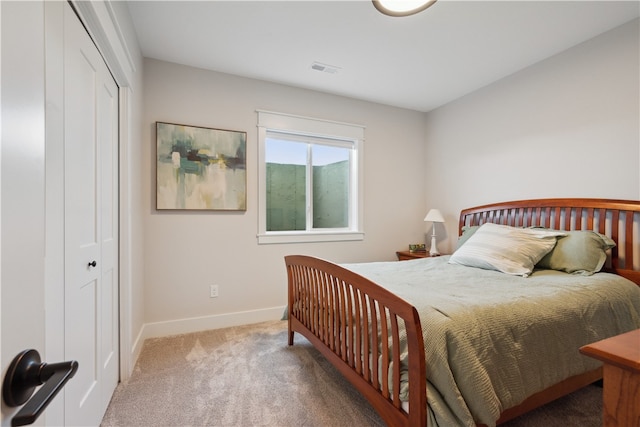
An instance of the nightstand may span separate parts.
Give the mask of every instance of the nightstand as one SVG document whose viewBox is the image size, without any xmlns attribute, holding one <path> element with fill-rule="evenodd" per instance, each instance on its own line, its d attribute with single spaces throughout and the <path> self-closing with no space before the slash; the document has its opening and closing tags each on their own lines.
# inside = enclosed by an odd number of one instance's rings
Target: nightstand
<svg viewBox="0 0 640 427">
<path fill-rule="evenodd" d="M 430 257 L 430 256 L 429 252 L 425 251 L 411 252 L 407 250 L 408 251 L 397 251 L 396 254 L 399 261 L 401 261 L 421 258 Z"/>
<path fill-rule="evenodd" d="M 640 419 L 640 407 L 638 403 L 640 399 L 640 328 L 626 333 L 603 340 L 581 347 L 580 352 L 603 362 L 603 426 L 608 427 L 622 427 L 637 426 Z"/>
</svg>

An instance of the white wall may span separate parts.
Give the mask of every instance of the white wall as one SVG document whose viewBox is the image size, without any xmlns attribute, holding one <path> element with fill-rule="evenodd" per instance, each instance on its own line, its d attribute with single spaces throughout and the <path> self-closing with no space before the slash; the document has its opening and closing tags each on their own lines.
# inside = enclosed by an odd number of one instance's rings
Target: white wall
<svg viewBox="0 0 640 427">
<path fill-rule="evenodd" d="M 440 243 L 442 252 L 454 248 L 459 213 L 462 208 L 509 200 L 554 197 L 594 197 L 640 200 L 640 114 L 639 23 L 638 19 L 506 78 L 427 114 L 426 127 L 426 190 L 427 207 L 439 207 L 447 219 L 447 239 Z"/>
<path fill-rule="evenodd" d="M 2 246 L 0 262 L 2 303 L 0 368 L 4 374 L 13 357 L 20 351 L 31 348 L 37 349 L 47 362 L 61 361 L 51 347 L 56 338 L 51 336 L 48 322 L 52 317 L 50 300 L 56 291 L 51 289 L 51 269 L 62 270 L 60 255 L 50 250 L 58 243 L 47 241 L 51 228 L 59 225 L 52 221 L 52 203 L 56 211 L 63 201 L 50 191 L 53 180 L 58 185 L 62 177 L 46 167 L 59 152 L 60 141 L 51 139 L 50 126 L 60 130 L 61 118 L 53 102 L 47 103 L 47 97 L 62 88 L 46 87 L 60 75 L 51 76 L 48 66 L 56 62 L 52 56 L 61 55 L 59 34 L 53 38 L 51 28 L 60 23 L 63 2 L 46 2 L 40 1 L 20 2 L 0 1 L 2 50 L 1 48 L 2 137 L 0 146 L 1 172 L 1 214 Z M 142 104 L 142 60 L 126 7 L 116 2 L 114 10 L 118 20 L 117 28 L 124 33 L 118 35 L 112 34 L 115 43 L 126 42 L 130 50 L 132 66 L 138 70 L 130 75 L 130 143 L 129 157 L 136 166 L 140 163 L 140 119 Z M 139 168 L 132 171 L 132 198 L 137 202 L 128 213 L 133 227 L 131 257 L 132 261 L 130 307 L 133 312 L 132 330 L 141 331 L 144 310 L 142 294 L 142 255 L 140 188 Z M 58 424 L 62 413 L 60 396 L 49 407 L 38 423 Z M 2 402 L 1 425 L 9 425 L 11 416 L 17 409 L 5 407 Z M 95 1 L 94 8 L 103 6 Z"/>
<path fill-rule="evenodd" d="M 341 262 L 395 259 L 395 251 L 406 247 L 411 242 L 424 242 L 425 226 L 423 220 L 425 212 L 423 157 L 424 114 L 351 99 L 147 59 L 144 65 L 145 100 L 143 182 L 145 212 L 145 306 L 146 336 L 160 335 L 279 318 L 286 303 L 286 275 L 283 257 L 287 254 L 309 254 Z M 364 159 L 365 191 L 365 240 L 361 242 L 257 245 L 258 199 L 256 108 L 363 125 L 365 129 Z M 247 131 L 247 158 L 248 196 L 246 212 L 211 212 L 157 211 L 155 207 L 155 121 Z M 208 289 L 211 284 L 219 284 L 219 297 L 211 300 Z"/>
<path fill-rule="evenodd" d="M 438 207 L 447 218 L 446 229 L 438 229 L 440 252 L 449 253 L 455 242 L 459 210 L 465 207 L 506 200 L 545 197 L 573 197 L 640 198 L 640 181 L 638 24 L 636 20 L 426 114 L 148 59 L 144 67 L 145 98 L 143 127 L 142 194 L 144 207 L 145 325 L 141 338 L 278 318 L 286 301 L 286 282 L 283 255 L 297 253 L 309 254 L 341 262 L 394 260 L 394 252 L 412 242 L 424 242 L 431 228 L 421 220 L 429 208 Z M 366 125 L 365 162 L 365 242 L 272 245 L 257 245 L 257 162 L 256 108 Z M 248 131 L 248 208 L 246 212 L 172 212 L 155 210 L 155 121 Z M 211 300 L 207 292 L 210 284 L 220 285 L 220 297 Z"/>
</svg>

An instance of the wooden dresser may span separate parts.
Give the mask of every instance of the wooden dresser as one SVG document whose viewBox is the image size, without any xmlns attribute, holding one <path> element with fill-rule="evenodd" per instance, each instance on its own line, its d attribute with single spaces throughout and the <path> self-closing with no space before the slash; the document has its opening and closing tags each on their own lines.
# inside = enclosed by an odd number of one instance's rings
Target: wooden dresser
<svg viewBox="0 0 640 427">
<path fill-rule="evenodd" d="M 579 352 L 604 362 L 603 371 L 603 426 L 608 427 L 640 427 L 640 328 L 623 334 L 581 347 Z"/>
</svg>

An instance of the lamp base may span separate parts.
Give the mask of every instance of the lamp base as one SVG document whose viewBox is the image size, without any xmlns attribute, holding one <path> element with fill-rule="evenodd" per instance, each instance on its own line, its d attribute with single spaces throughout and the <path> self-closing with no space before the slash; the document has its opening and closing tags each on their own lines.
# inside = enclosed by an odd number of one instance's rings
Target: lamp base
<svg viewBox="0 0 640 427">
<path fill-rule="evenodd" d="M 435 234 L 433 234 L 431 240 L 431 246 L 429 252 L 431 257 L 439 256 L 440 254 L 438 250 L 437 249 L 436 238 Z"/>
</svg>

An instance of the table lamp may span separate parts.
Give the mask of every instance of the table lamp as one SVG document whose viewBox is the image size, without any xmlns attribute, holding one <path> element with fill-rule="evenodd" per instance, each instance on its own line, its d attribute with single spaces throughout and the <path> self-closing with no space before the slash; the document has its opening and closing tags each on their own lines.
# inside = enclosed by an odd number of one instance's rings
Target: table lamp
<svg viewBox="0 0 640 427">
<path fill-rule="evenodd" d="M 441 213 L 438 209 L 431 209 L 428 213 L 424 219 L 425 222 L 428 221 L 432 222 L 432 235 L 431 239 L 430 256 L 436 256 L 440 255 L 437 249 L 435 229 L 435 223 L 444 223 L 445 221 Z"/>
</svg>

